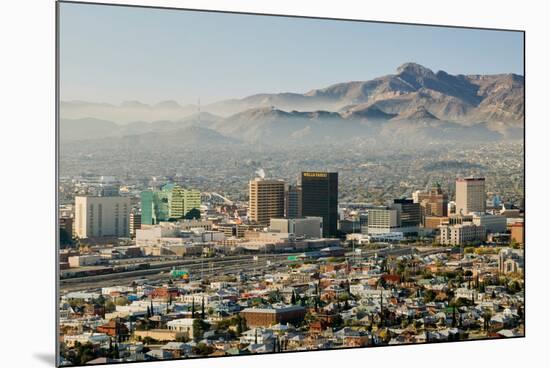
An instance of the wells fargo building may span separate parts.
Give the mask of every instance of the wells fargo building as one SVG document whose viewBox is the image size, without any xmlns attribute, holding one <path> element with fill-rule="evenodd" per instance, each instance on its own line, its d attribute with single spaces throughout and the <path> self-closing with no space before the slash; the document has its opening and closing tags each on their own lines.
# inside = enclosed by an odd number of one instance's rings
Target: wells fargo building
<svg viewBox="0 0 550 368">
<path fill-rule="evenodd" d="M 303 216 L 317 216 L 323 218 L 323 237 L 337 236 L 338 204 L 338 172 L 302 172 L 301 178 L 302 196 L 302 212 Z"/>
</svg>

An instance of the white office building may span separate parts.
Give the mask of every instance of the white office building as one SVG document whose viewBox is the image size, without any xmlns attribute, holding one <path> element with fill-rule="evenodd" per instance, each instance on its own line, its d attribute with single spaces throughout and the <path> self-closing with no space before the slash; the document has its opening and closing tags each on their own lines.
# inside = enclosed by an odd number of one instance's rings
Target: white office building
<svg viewBox="0 0 550 368">
<path fill-rule="evenodd" d="M 129 232 L 130 198 L 118 196 L 77 196 L 75 199 L 75 218 L 74 231 L 76 236 L 82 239 L 101 237 L 129 237 Z"/>
<path fill-rule="evenodd" d="M 472 219 L 473 224 L 480 226 L 484 226 L 487 232 L 493 233 L 503 233 L 506 231 L 507 221 L 506 217 L 501 215 L 494 215 L 479 213 L 474 213 Z"/>
<path fill-rule="evenodd" d="M 323 221 L 322 217 L 305 217 L 301 218 L 272 218 L 270 221 L 269 231 L 292 234 L 297 237 L 316 238 L 321 238 L 323 231 Z"/>
</svg>

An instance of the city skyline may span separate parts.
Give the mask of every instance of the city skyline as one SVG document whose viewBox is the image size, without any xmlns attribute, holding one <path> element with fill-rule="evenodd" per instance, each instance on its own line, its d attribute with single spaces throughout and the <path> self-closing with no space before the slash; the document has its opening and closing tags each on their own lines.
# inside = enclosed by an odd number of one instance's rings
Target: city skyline
<svg viewBox="0 0 550 368">
<path fill-rule="evenodd" d="M 57 285 L 57 364 L 65 366 L 199 358 L 525 337 L 525 206 L 523 32 L 315 19 L 65 3 L 59 3 L 59 141 Z"/>
</svg>

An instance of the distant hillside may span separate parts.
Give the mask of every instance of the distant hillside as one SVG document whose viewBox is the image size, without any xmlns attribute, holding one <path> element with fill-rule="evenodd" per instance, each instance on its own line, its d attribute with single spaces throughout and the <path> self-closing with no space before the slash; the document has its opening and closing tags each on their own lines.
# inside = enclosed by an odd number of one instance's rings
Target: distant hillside
<svg viewBox="0 0 550 368">
<path fill-rule="evenodd" d="M 76 147 L 75 145 L 84 150 L 96 150 L 109 149 L 113 147 L 117 147 L 143 151 L 152 150 L 156 151 L 169 150 L 187 149 L 191 148 L 195 149 L 200 148 L 211 149 L 224 146 L 240 144 L 240 140 L 225 136 L 211 129 L 192 126 L 168 131 L 156 132 L 150 132 L 139 134 L 117 136 L 113 135 L 108 137 L 77 140 L 68 140 L 63 143 Z"/>
<path fill-rule="evenodd" d="M 453 142 L 459 140 L 467 142 L 495 141 L 506 137 L 489 129 L 485 123 L 468 126 L 440 120 L 423 108 L 400 115 L 386 115 L 375 113 L 376 120 L 366 120 L 353 114 L 346 116 L 340 113 L 323 111 L 305 112 L 294 111 L 288 112 L 266 107 L 247 110 L 226 118 L 199 119 L 195 117 L 177 122 L 162 121 L 150 123 L 130 123 L 122 126 L 111 122 L 92 119 L 62 120 L 62 141 L 71 141 L 76 142 L 106 140 L 111 144 L 130 144 L 166 147 L 181 145 L 203 147 L 224 144 L 240 144 L 274 146 L 302 146 L 324 144 L 347 144 L 351 141 L 358 142 L 375 139 L 378 143 L 415 144 L 428 144 L 432 142 Z M 101 128 L 94 132 L 96 126 Z"/>
<path fill-rule="evenodd" d="M 451 75 L 443 71 L 435 72 L 416 63 L 405 63 L 395 73 L 367 81 L 345 82 L 304 93 L 259 94 L 240 99 L 225 100 L 202 107 L 200 115 L 196 106 L 180 106 L 176 101 L 165 101 L 155 105 L 147 105 L 134 100 L 117 105 L 80 102 L 63 102 L 61 106 L 61 140 L 68 141 L 103 139 L 107 138 L 127 140 L 153 139 L 160 144 L 173 144 L 177 138 L 189 143 L 193 136 L 199 144 L 219 144 L 224 138 L 231 144 L 245 143 L 273 145 L 304 145 L 330 143 L 344 143 L 348 140 L 378 140 L 382 142 L 409 142 L 413 144 L 436 142 L 517 140 L 523 138 L 524 100 L 524 77 L 512 74 L 486 75 Z M 200 131 L 186 130 L 194 127 L 204 129 Z"/>
<path fill-rule="evenodd" d="M 62 141 L 67 141 L 86 140 L 102 138 L 117 137 L 150 133 L 170 132 L 175 130 L 193 127 L 207 128 L 223 118 L 211 114 L 202 112 L 204 113 L 191 115 L 177 121 L 163 120 L 155 121 L 151 122 L 141 121 L 130 122 L 125 124 L 118 124 L 112 121 L 102 120 L 93 118 L 71 119 L 60 119 L 60 137 Z"/>
<path fill-rule="evenodd" d="M 60 106 L 60 116 L 64 119 L 78 119 L 88 117 L 104 120 L 113 121 L 122 124 L 138 121 L 142 121 L 149 122 L 163 120 L 179 120 L 190 115 L 195 114 L 199 111 L 196 106 L 192 105 L 181 106 L 176 101 L 164 101 L 154 105 L 145 104 L 138 101 L 126 101 L 118 105 L 80 101 L 61 101 Z"/>
</svg>

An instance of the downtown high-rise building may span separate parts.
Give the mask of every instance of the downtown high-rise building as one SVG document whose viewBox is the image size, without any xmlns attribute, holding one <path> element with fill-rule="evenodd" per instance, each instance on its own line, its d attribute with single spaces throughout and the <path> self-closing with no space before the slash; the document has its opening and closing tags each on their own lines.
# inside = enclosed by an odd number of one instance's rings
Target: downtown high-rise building
<svg viewBox="0 0 550 368">
<path fill-rule="evenodd" d="M 302 217 L 302 190 L 301 186 L 297 185 L 287 185 L 285 191 L 285 218 L 298 218 Z"/>
<path fill-rule="evenodd" d="M 390 233 L 397 232 L 400 228 L 399 217 L 399 213 L 397 209 L 393 208 L 383 207 L 378 208 L 372 208 L 368 210 L 368 229 L 367 234 L 373 234 Z"/>
<path fill-rule="evenodd" d="M 467 178 L 460 178 L 456 180 L 456 208 L 455 212 L 458 214 L 467 214 L 473 212 L 479 212 L 484 213 L 486 208 L 485 178 L 475 177 L 469 177 Z"/>
<path fill-rule="evenodd" d="M 404 198 L 399 199 L 394 199 L 393 203 L 391 208 L 396 209 L 398 212 L 400 225 L 402 228 L 417 227 L 421 224 L 421 208 L 419 203 L 414 203 L 413 199 Z"/>
<path fill-rule="evenodd" d="M 272 218 L 279 218 L 284 217 L 285 211 L 285 182 L 281 180 L 276 180 L 260 178 L 255 178 L 249 182 L 249 219 L 251 222 L 263 225 L 269 225 Z"/>
<path fill-rule="evenodd" d="M 302 172 L 301 177 L 302 199 L 302 216 L 317 216 L 323 218 L 323 237 L 337 236 L 338 210 L 338 172 Z"/>
<path fill-rule="evenodd" d="M 167 184 L 161 188 L 166 192 L 169 205 L 168 214 L 170 219 L 179 219 L 184 218 L 188 215 L 190 211 L 200 209 L 201 199 L 199 190 L 190 189 L 186 189 L 176 184 Z"/>
<path fill-rule="evenodd" d="M 131 237 L 135 237 L 136 233 L 137 230 L 141 229 L 141 213 L 138 213 L 140 212 L 134 210 L 130 213 L 129 222 L 129 234 Z"/>
<path fill-rule="evenodd" d="M 422 217 L 430 216 L 443 217 L 447 216 L 448 212 L 448 195 L 442 191 L 440 183 L 434 183 L 430 189 L 426 191 L 418 191 L 413 194 L 413 198 L 415 203 L 419 203 L 421 207 Z"/>
<path fill-rule="evenodd" d="M 200 208 L 201 202 L 200 191 L 193 189 L 186 189 L 176 184 L 165 184 L 160 190 L 149 190 L 141 192 L 141 223 L 148 225 L 157 224 L 162 221 L 169 221 L 187 218 L 196 218 L 200 216 Z"/>
<path fill-rule="evenodd" d="M 112 196 L 75 196 L 75 215 L 74 232 L 77 237 L 83 239 L 89 238 L 110 237 L 128 237 L 129 233 L 130 197 Z"/>
</svg>

